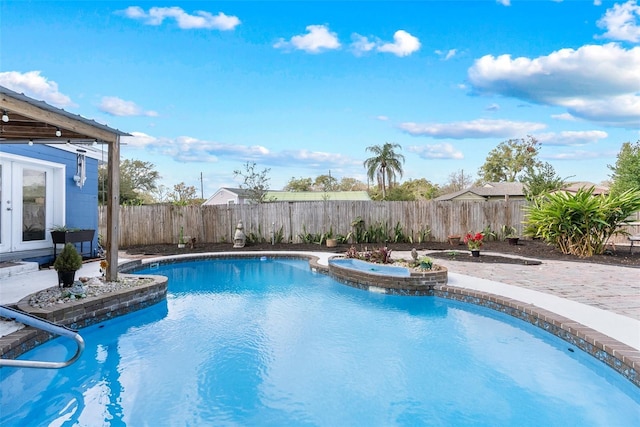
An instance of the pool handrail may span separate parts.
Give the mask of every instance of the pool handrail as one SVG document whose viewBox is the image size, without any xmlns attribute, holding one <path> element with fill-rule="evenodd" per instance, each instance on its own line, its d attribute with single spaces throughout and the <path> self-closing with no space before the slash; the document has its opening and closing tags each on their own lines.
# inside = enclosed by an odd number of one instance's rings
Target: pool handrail
<svg viewBox="0 0 640 427">
<path fill-rule="evenodd" d="M 64 362 L 33 361 L 27 360 L 4 359 L 0 357 L 0 366 L 49 369 L 58 369 L 66 367 L 72 364 L 79 359 L 85 347 L 84 340 L 76 331 L 24 312 L 8 307 L 0 305 L 0 316 L 54 334 L 70 338 L 76 341 L 77 346 L 76 353 L 68 360 Z"/>
</svg>

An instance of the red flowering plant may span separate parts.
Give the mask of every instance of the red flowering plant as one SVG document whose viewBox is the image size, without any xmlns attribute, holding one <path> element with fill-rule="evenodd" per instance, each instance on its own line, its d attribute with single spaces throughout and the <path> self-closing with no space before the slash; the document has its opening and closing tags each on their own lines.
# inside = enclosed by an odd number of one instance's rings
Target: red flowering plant
<svg viewBox="0 0 640 427">
<path fill-rule="evenodd" d="M 478 250 L 482 247 L 484 235 L 483 234 L 479 232 L 474 234 L 470 232 L 465 235 L 464 239 L 464 243 L 468 246 L 469 250 Z"/>
</svg>

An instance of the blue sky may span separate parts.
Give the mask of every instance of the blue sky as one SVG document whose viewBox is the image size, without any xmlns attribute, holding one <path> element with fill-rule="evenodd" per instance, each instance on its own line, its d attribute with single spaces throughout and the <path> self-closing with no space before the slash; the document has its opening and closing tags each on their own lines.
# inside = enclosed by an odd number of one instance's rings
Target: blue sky
<svg viewBox="0 0 640 427">
<path fill-rule="evenodd" d="M 135 135 L 126 139 L 122 157 L 153 162 L 168 188 L 182 181 L 199 189 L 202 172 L 205 198 L 222 186 L 239 186 L 232 173 L 246 162 L 256 162 L 258 169 L 270 168 L 271 189 L 281 189 L 291 177 L 313 177 L 328 173 L 337 178 L 352 177 L 365 181 L 366 146 L 399 143 L 406 159 L 402 180 L 424 178 L 436 184 L 446 184 L 451 173 L 462 170 L 475 176 L 490 150 L 507 139 L 535 136 L 542 144 L 539 159 L 550 162 L 561 176 L 598 183 L 608 178 L 622 143 L 640 140 L 640 6 L 636 0 L 613 2 L 601 0 L 363 1 L 318 2 L 306 1 L 236 1 L 232 2 L 192 1 L 1 1 L 0 85 Z"/>
</svg>

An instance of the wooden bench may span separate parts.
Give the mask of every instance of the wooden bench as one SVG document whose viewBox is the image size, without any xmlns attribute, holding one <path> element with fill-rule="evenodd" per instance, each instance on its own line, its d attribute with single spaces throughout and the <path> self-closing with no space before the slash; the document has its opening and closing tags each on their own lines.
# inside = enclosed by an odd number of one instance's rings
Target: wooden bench
<svg viewBox="0 0 640 427">
<path fill-rule="evenodd" d="M 629 253 L 632 253 L 632 249 L 634 245 L 635 242 L 640 242 L 640 235 L 631 235 L 627 237 L 630 242 L 630 249 Z"/>
</svg>

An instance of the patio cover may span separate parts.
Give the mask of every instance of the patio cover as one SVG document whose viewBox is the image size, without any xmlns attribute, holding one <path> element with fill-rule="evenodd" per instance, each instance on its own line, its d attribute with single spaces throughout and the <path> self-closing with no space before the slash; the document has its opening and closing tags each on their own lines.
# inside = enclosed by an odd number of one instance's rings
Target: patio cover
<svg viewBox="0 0 640 427">
<path fill-rule="evenodd" d="M 108 162 L 107 215 L 106 246 L 108 266 L 106 273 L 106 281 L 117 280 L 118 250 L 119 178 L 120 136 L 132 136 L 129 134 L 52 106 L 42 101 L 39 101 L 0 86 L 0 114 L 8 116 L 9 121 L 0 120 L 0 144 L 16 144 L 32 142 L 34 144 L 86 144 L 97 142 L 108 146 Z M 60 136 L 56 135 L 56 130 L 60 130 Z"/>
</svg>

